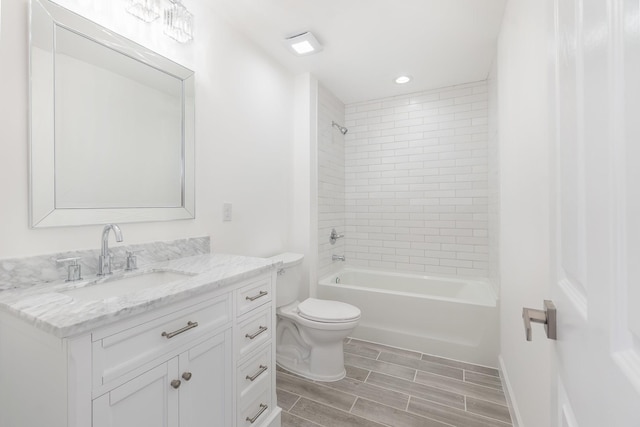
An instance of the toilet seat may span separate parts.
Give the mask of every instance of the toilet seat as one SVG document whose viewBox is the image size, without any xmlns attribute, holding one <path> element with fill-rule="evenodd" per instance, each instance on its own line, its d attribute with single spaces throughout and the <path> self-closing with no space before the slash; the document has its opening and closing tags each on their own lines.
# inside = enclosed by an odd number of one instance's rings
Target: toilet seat
<svg viewBox="0 0 640 427">
<path fill-rule="evenodd" d="M 361 315 L 361 310 L 352 305 L 343 302 L 328 300 L 324 300 L 313 298 L 309 298 L 297 305 L 298 314 L 303 318 L 313 321 L 327 323 L 339 323 L 350 322 L 359 319 Z"/>
</svg>

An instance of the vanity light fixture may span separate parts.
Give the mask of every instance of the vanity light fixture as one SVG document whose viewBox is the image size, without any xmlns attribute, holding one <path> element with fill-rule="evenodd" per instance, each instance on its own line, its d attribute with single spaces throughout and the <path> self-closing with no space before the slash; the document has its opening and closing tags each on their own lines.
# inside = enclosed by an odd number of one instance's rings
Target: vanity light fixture
<svg viewBox="0 0 640 427">
<path fill-rule="evenodd" d="M 313 54 L 322 51 L 322 46 L 319 42 L 311 32 L 305 32 L 300 34 L 285 38 L 285 43 L 290 50 L 295 54 L 299 56 L 303 56 Z"/>
<path fill-rule="evenodd" d="M 182 3 L 181 0 L 169 0 L 171 4 L 168 8 L 164 9 L 164 33 L 179 42 L 185 43 L 193 39 L 193 16 Z"/>
<path fill-rule="evenodd" d="M 395 79 L 395 83 L 398 84 L 406 84 L 412 81 L 412 77 L 407 75 L 401 75 Z"/>
<path fill-rule="evenodd" d="M 193 15 L 186 9 L 181 0 L 128 0 L 126 11 L 144 22 L 150 23 L 154 21 L 160 16 L 161 2 L 170 4 L 163 11 L 163 21 L 164 33 L 178 42 L 185 43 L 193 39 Z"/>
<path fill-rule="evenodd" d="M 152 22 L 157 19 L 160 15 L 159 10 L 159 0 L 129 0 L 126 9 L 126 11 L 147 23 Z"/>
</svg>

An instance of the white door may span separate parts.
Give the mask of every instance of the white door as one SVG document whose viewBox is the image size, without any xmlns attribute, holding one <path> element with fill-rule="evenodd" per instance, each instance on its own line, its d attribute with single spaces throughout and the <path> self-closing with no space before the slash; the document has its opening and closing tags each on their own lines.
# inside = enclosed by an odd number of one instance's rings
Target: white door
<svg viewBox="0 0 640 427">
<path fill-rule="evenodd" d="M 553 426 L 608 427 L 640 426 L 640 0 L 555 0 L 554 118 L 555 130 L 554 219 L 552 298 L 557 306 L 558 339 L 554 347 L 556 371 L 552 393 Z"/>
</svg>

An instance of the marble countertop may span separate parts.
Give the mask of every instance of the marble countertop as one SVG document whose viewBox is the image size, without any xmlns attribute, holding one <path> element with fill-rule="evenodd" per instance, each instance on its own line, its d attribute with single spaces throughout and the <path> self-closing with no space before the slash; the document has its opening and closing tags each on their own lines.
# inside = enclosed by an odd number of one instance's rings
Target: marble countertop
<svg viewBox="0 0 640 427">
<path fill-rule="evenodd" d="M 199 295 L 227 286 L 271 270 L 282 264 L 268 259 L 219 254 L 206 254 L 160 262 L 143 266 L 133 272 L 123 273 L 117 272 L 106 278 L 88 278 L 74 282 L 59 281 L 0 292 L 0 309 L 16 316 L 44 331 L 59 337 L 66 337 L 81 334 L 95 328 Z M 64 293 L 78 288 L 98 285 L 121 278 L 145 274 L 153 271 L 165 271 L 184 274 L 185 277 L 163 284 L 132 291 L 121 295 L 102 299 L 76 298 Z"/>
</svg>

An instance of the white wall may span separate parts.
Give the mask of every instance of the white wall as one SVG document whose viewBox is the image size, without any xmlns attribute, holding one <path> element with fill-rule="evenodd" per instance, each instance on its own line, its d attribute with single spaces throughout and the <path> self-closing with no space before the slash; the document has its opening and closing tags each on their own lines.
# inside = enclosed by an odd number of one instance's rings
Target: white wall
<svg viewBox="0 0 640 427">
<path fill-rule="evenodd" d="M 498 120 L 498 85 L 497 58 L 493 63 L 490 73 L 487 80 L 488 88 L 488 155 L 488 241 L 489 257 L 488 272 L 488 276 L 495 291 L 499 296 L 500 282 L 500 176 Z"/>
<path fill-rule="evenodd" d="M 212 236 L 212 249 L 216 251 L 257 255 L 270 255 L 288 248 L 290 238 L 293 125 L 293 77 L 219 18 L 208 2 L 192 1 L 184 2 L 196 15 L 195 39 L 191 44 L 181 45 L 163 35 L 159 21 L 148 26 L 124 11 L 124 1 L 107 1 L 79 2 L 75 0 L 59 0 L 62 4 L 196 71 L 196 220 L 150 223 L 121 224 L 126 244 L 208 235 Z M 84 248 L 98 248 L 101 227 L 100 225 L 29 230 L 28 225 L 28 122 L 28 0 L 2 1 L 0 52 L 0 259 Z M 233 203 L 233 222 L 222 222 L 222 205 L 224 201 Z"/>
<path fill-rule="evenodd" d="M 328 239 L 334 227 L 339 234 L 345 234 L 345 137 L 338 129 L 332 126 L 332 120 L 341 125 L 345 124 L 345 105 L 321 84 L 318 89 L 318 216 L 318 277 L 320 278 L 333 272 L 340 268 L 342 263 L 337 261 L 332 261 L 332 255 L 345 255 L 345 238 L 338 239 L 333 246 Z"/>
<path fill-rule="evenodd" d="M 501 366 L 508 379 L 519 415 L 520 426 L 541 427 L 550 425 L 550 345 L 544 334 L 543 328 L 534 328 L 533 342 L 525 341 L 521 312 L 523 307 L 541 308 L 544 299 L 549 297 L 550 232 L 550 140 L 549 117 L 551 104 L 549 99 L 548 36 L 552 21 L 548 1 L 511 0 L 507 4 L 498 44 L 497 66 L 498 88 L 498 129 L 501 194 L 500 199 L 501 329 Z"/>
<path fill-rule="evenodd" d="M 488 275 L 487 149 L 487 82 L 483 81 L 349 105 L 346 109 L 346 125 L 349 129 L 346 139 L 345 155 L 347 260 L 348 264 L 389 270 L 483 277 Z"/>
<path fill-rule="evenodd" d="M 299 287 L 298 296 L 301 301 L 314 292 L 317 274 L 317 189 L 315 184 L 317 179 L 317 114 L 318 82 L 310 73 L 304 73 L 296 76 L 295 80 L 294 117 L 293 126 L 294 130 L 293 165 L 293 177 L 292 181 L 293 193 L 293 208 L 291 220 L 292 232 L 290 251 L 303 254 L 305 257 L 301 268 L 302 280 Z"/>
</svg>

